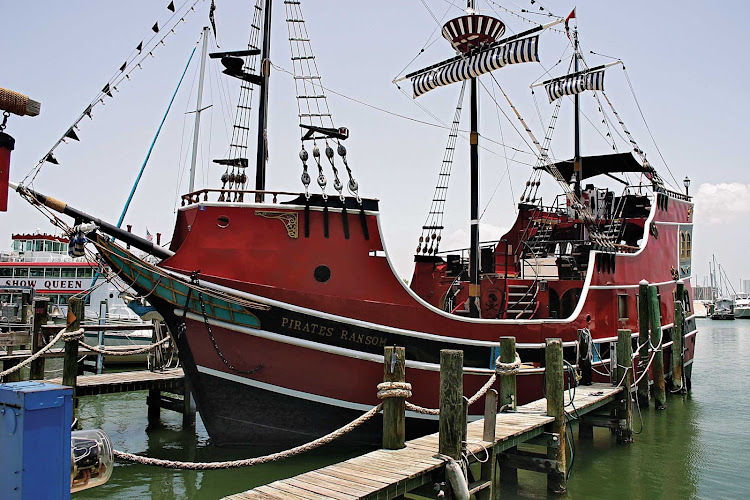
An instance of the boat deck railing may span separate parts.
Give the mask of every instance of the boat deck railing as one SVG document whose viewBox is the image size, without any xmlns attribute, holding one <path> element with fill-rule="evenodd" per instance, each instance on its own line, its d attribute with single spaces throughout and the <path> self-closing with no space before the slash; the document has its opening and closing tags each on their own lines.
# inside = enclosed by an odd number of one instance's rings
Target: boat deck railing
<svg viewBox="0 0 750 500">
<path fill-rule="evenodd" d="M 211 201 L 233 203 L 254 202 L 263 202 L 266 195 L 272 196 L 272 203 L 278 203 L 278 196 L 287 196 L 298 197 L 304 193 L 281 191 L 251 190 L 223 189 L 206 188 L 188 193 L 181 196 L 182 201 L 181 205 L 186 206 L 198 203 Z M 245 200 L 245 195 L 251 195 L 249 200 Z M 216 195 L 215 197 L 209 195 Z M 216 198 L 212 200 L 209 198 Z"/>
</svg>

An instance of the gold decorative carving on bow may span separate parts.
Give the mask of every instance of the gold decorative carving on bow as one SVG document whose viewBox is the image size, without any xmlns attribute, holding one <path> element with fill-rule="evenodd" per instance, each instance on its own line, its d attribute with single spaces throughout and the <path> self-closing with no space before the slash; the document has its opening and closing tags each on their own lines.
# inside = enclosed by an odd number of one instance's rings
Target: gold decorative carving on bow
<svg viewBox="0 0 750 500">
<path fill-rule="evenodd" d="M 284 225 L 290 238 L 297 239 L 299 235 L 298 222 L 298 214 L 294 212 L 264 211 L 256 211 L 255 215 L 270 219 L 279 219 Z"/>
<path fill-rule="evenodd" d="M 688 222 L 692 222 L 693 205 L 689 205 L 687 208 L 687 220 Z"/>
</svg>

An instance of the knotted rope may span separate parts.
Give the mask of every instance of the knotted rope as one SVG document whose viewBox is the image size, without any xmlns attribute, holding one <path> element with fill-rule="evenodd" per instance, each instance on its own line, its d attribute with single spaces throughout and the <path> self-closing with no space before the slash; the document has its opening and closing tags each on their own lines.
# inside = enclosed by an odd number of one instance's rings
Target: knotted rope
<svg viewBox="0 0 750 500">
<path fill-rule="evenodd" d="M 0 379 L 4 378 L 7 375 L 19 370 L 32 362 L 41 356 L 52 347 L 55 343 L 61 339 L 67 340 L 69 338 L 72 340 L 83 337 L 83 329 L 80 329 L 74 332 L 67 332 L 64 327 L 51 341 L 36 353 L 14 366 L 4 371 L 0 372 Z"/>
</svg>

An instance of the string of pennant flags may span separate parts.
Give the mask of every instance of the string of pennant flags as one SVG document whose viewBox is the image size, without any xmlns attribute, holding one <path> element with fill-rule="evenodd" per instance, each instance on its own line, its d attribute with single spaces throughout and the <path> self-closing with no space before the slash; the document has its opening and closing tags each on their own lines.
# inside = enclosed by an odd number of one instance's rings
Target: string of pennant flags
<svg viewBox="0 0 750 500">
<path fill-rule="evenodd" d="M 22 182 L 26 183 L 29 178 L 33 181 L 46 163 L 60 165 L 54 153 L 59 145 L 65 143 L 69 140 L 80 141 L 78 134 L 79 126 L 84 117 L 93 118 L 93 110 L 96 106 L 105 104 L 105 98 L 114 98 L 114 93 L 119 91 L 118 86 L 131 79 L 131 74 L 138 69 L 142 69 L 142 65 L 147 58 L 154 57 L 154 51 L 161 45 L 165 45 L 164 40 L 170 35 L 176 33 L 175 29 L 190 13 L 195 11 L 195 5 L 202 0 L 186 0 L 177 8 L 174 1 L 170 1 L 165 11 L 153 25 L 150 30 L 153 34 L 141 40 L 93 99 L 63 135 L 25 176 Z"/>
</svg>

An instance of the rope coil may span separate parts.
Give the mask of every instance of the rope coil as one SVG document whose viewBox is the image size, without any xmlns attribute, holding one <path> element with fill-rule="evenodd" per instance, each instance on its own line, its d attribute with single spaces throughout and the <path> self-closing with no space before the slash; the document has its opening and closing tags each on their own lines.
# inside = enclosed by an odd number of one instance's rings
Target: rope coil
<svg viewBox="0 0 750 500">
<path fill-rule="evenodd" d="M 377 385 L 378 392 L 377 395 L 378 399 L 384 400 L 383 399 L 399 397 L 400 398 L 410 398 L 412 395 L 412 387 L 410 383 L 402 382 L 384 382 Z"/>
<path fill-rule="evenodd" d="M 496 360 L 495 365 L 495 371 L 496 375 L 501 376 L 517 375 L 520 372 L 521 362 L 520 356 L 516 352 L 515 356 L 515 360 L 511 363 L 505 363 L 501 362 L 499 356 Z"/>
</svg>

